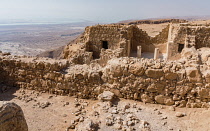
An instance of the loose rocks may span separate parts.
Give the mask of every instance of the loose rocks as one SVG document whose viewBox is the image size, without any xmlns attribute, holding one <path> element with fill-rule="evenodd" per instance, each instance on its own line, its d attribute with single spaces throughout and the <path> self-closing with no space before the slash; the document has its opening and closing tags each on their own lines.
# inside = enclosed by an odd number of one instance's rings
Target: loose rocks
<svg viewBox="0 0 210 131">
<path fill-rule="evenodd" d="M 109 91 L 105 91 L 97 97 L 99 98 L 98 99 L 102 101 L 111 101 L 113 99 L 114 95 L 115 94 Z"/>
</svg>

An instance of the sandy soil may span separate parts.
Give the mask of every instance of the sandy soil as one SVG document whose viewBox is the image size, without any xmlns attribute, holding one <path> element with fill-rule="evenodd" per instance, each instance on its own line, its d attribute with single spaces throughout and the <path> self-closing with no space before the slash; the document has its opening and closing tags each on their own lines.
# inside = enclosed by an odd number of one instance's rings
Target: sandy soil
<svg viewBox="0 0 210 131">
<path fill-rule="evenodd" d="M 28 90 L 23 91 L 21 90 L 17 90 L 13 88 L 6 92 L 0 94 L 0 101 L 11 101 L 17 103 L 22 108 L 29 127 L 29 131 L 63 131 L 67 129 L 70 125 L 71 121 L 75 119 L 76 116 L 72 113 L 76 110 L 75 105 L 75 98 L 66 96 L 57 96 L 46 93 L 39 93 L 34 91 Z M 186 130 L 191 131 L 206 131 L 210 130 L 210 109 L 175 108 L 175 111 L 171 110 L 172 107 L 153 104 L 144 104 L 144 103 L 131 100 L 119 99 L 116 106 L 119 106 L 125 103 L 133 104 L 136 103 L 139 111 L 134 113 L 140 120 L 144 120 L 149 122 L 152 131 L 169 131 L 167 130 L 184 131 Z M 101 110 L 99 106 L 101 102 L 97 100 L 81 100 L 89 104 L 84 110 L 86 111 L 85 118 L 88 117 L 89 119 L 96 120 L 96 119 L 101 121 L 100 128 L 101 131 L 106 130 L 112 130 L 114 131 L 113 127 L 109 127 L 105 126 L 104 121 L 105 117 L 109 114 L 101 112 L 98 118 L 91 115 L 94 111 Z M 186 116 L 182 117 L 176 117 L 176 112 L 186 113 Z M 46 102 L 51 104 L 45 106 L 39 106 Z"/>
</svg>

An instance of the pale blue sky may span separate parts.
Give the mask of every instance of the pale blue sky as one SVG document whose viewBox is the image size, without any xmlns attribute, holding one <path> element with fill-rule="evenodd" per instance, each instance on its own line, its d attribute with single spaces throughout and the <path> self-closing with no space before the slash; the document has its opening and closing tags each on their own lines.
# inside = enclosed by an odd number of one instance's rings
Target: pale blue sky
<svg viewBox="0 0 210 131">
<path fill-rule="evenodd" d="M 141 19 L 158 17 L 167 16 L 191 16 L 206 15 L 210 15 L 210 0 L 0 0 L 0 19 L 24 19 L 29 20 L 27 19 L 34 20 L 47 20 L 70 19 L 83 19 L 98 22 L 116 22 L 121 20 L 132 19 Z"/>
</svg>

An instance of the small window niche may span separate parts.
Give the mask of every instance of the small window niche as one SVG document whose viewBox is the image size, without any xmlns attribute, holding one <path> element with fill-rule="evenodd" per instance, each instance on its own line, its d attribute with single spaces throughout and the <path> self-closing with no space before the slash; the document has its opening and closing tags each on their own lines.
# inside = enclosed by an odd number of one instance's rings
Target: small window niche
<svg viewBox="0 0 210 131">
<path fill-rule="evenodd" d="M 179 42 L 178 47 L 178 52 L 181 53 L 184 48 L 184 44 L 180 44 Z"/>
<path fill-rule="evenodd" d="M 102 41 L 102 48 L 107 49 L 108 49 L 108 41 Z"/>
</svg>

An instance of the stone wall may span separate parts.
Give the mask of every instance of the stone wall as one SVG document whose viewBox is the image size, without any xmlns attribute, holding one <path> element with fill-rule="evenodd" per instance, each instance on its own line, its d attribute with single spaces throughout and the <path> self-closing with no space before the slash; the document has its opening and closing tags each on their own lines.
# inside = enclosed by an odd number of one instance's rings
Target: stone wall
<svg viewBox="0 0 210 131">
<path fill-rule="evenodd" d="M 51 87 L 56 87 L 57 83 L 62 79 L 62 73 L 61 72 L 69 66 L 69 65 L 68 61 L 64 60 L 60 60 L 46 59 L 42 58 L 41 61 L 39 58 L 33 57 L 23 57 L 7 56 L 4 56 L 0 57 L 0 80 L 1 84 L 5 84 L 11 86 L 17 86 L 23 88 L 38 90 L 47 90 Z"/>
<path fill-rule="evenodd" d="M 166 28 L 162 29 L 162 31 L 157 35 L 153 38 L 152 37 L 152 41 L 151 39 L 152 43 L 159 44 L 163 44 L 167 43 L 169 30 L 170 25 L 169 24 Z"/>
<path fill-rule="evenodd" d="M 108 45 L 108 49 L 112 49 L 113 50 L 119 48 L 120 48 L 119 42 L 121 41 L 122 37 L 121 33 L 123 32 L 123 26 L 105 25 L 99 25 L 95 26 L 87 27 L 85 31 L 84 39 L 84 43 L 88 43 L 86 45 L 87 51 L 92 52 L 93 52 L 93 57 L 95 58 L 99 58 L 101 49 L 102 49 L 102 42 L 105 41 L 106 41 Z"/>
<path fill-rule="evenodd" d="M 182 24 L 179 25 L 178 29 L 177 29 L 176 25 L 177 24 L 173 25 L 175 31 L 171 33 L 173 37 L 172 37 L 171 41 L 173 41 L 173 44 L 171 48 L 173 49 L 172 51 L 172 55 L 175 55 L 180 52 L 178 52 L 178 45 L 181 44 L 185 44 L 186 38 L 190 36 L 194 36 L 195 38 L 195 45 L 196 49 L 198 49 L 204 47 L 210 47 L 210 26 L 206 25 L 199 25 Z"/>
<path fill-rule="evenodd" d="M 123 54 L 124 49 L 122 48 L 120 48 L 115 50 L 107 49 L 108 50 L 102 49 L 101 51 L 100 58 L 98 63 L 102 66 L 104 67 L 104 65 L 105 67 L 108 61 L 109 60 L 113 58 L 119 58 L 124 56 L 125 58 L 124 52 Z"/>
<path fill-rule="evenodd" d="M 129 61 L 122 59 L 118 59 L 118 63 L 114 60 L 109 61 L 111 66 L 107 66 L 104 71 L 102 78 L 103 78 L 104 82 L 109 83 L 114 89 L 110 90 L 119 90 L 120 94 L 125 98 L 130 99 L 140 100 L 147 103 L 156 103 L 170 105 L 176 105 L 182 107 L 202 107 L 209 106 L 207 102 L 209 100 L 209 96 L 210 90 L 206 88 L 209 85 L 208 80 L 208 75 L 204 76 L 201 72 L 200 66 L 195 66 L 197 67 L 192 66 L 185 64 L 181 62 L 173 62 L 167 63 L 159 61 L 150 60 L 142 59 L 141 60 L 137 59 L 130 59 L 130 63 L 126 64 Z"/>
<path fill-rule="evenodd" d="M 156 47 L 157 48 L 158 48 L 161 54 L 162 53 L 166 53 L 166 49 L 168 40 L 169 29 L 170 25 L 169 25 L 165 28 L 161 30 L 163 31 L 159 32 L 159 34 L 154 37 L 150 37 L 150 42 L 148 42 L 152 44 L 147 44 L 143 47 L 146 49 L 145 52 L 151 52 L 153 53 Z"/>
<path fill-rule="evenodd" d="M 67 95 L 82 98 L 91 98 L 96 99 L 99 94 L 105 90 L 109 90 L 115 93 L 116 96 L 128 99 L 132 99 L 142 101 L 146 103 L 155 103 L 169 105 L 174 105 L 182 107 L 209 107 L 210 95 L 210 73 L 209 65 L 204 61 L 200 60 L 198 56 L 194 56 L 195 53 L 191 54 L 185 52 L 184 55 L 188 55 L 186 60 L 170 62 L 150 59 L 142 59 L 123 57 L 125 58 L 116 58 L 109 60 L 106 66 L 102 67 L 97 63 L 91 63 L 88 65 L 72 65 L 68 60 L 57 60 L 38 58 L 27 58 L 8 56 L 0 56 L 0 78 L 1 84 L 6 84 L 12 86 L 17 86 L 23 88 L 47 92 L 60 95 Z M 201 57 L 204 59 L 210 60 L 208 55 Z M 201 63 L 204 65 L 199 65 Z"/>
<path fill-rule="evenodd" d="M 76 64 L 90 64 L 93 58 L 93 53 L 91 52 L 87 52 L 84 44 L 82 43 L 78 43 L 74 44 L 68 45 L 64 48 L 62 55 L 63 55 L 62 58 L 67 59 L 71 61 Z"/>
<path fill-rule="evenodd" d="M 81 37 L 77 42 L 77 44 L 67 45 L 64 50 L 62 54 L 62 58 L 68 59 L 76 57 L 76 59 L 81 58 L 85 58 L 85 60 L 80 60 L 83 61 L 87 61 L 89 62 L 85 64 L 89 64 L 92 59 L 90 58 L 91 54 L 93 59 L 98 59 L 103 56 L 101 54 L 103 47 L 104 41 L 106 45 L 107 43 L 107 49 L 113 50 L 114 56 L 116 53 L 114 50 L 122 49 L 121 56 L 121 57 L 125 56 L 129 56 L 136 57 L 137 53 L 137 46 L 141 46 L 142 52 L 149 52 L 153 53 L 155 49 L 155 48 L 159 48 L 161 54 L 162 53 L 166 53 L 166 45 L 168 38 L 169 26 L 168 26 L 161 31 L 158 35 L 154 37 L 150 37 L 146 32 L 141 29 L 137 28 L 139 27 L 135 25 L 97 25 L 95 26 L 86 27 L 85 31 Z M 83 52 L 86 55 L 82 55 L 82 50 Z"/>
<path fill-rule="evenodd" d="M 132 30 L 133 30 L 132 33 L 133 31 L 133 36 L 131 40 L 132 45 L 131 48 L 132 51 L 137 51 L 137 46 L 141 46 L 142 48 L 142 52 L 150 52 L 152 48 L 150 48 L 155 46 L 151 43 L 151 37 L 147 35 L 149 34 L 145 33 L 147 32 L 140 29 L 136 26 L 134 26 Z"/>
<path fill-rule="evenodd" d="M 114 50 L 119 48 L 123 48 L 124 50 L 124 55 L 130 56 L 129 52 L 133 52 L 137 51 L 137 46 L 142 46 L 142 52 L 154 52 L 155 47 L 159 47 L 161 52 L 165 53 L 166 51 L 166 45 L 168 38 L 169 25 L 165 28 L 156 36 L 154 38 L 149 36 L 146 32 L 141 29 L 140 29 L 135 25 L 129 25 L 131 26 L 126 25 L 122 26 L 123 25 L 98 25 L 96 26 L 87 27 L 85 33 L 83 42 L 88 42 L 87 46 L 88 50 L 88 51 L 93 52 L 93 55 L 98 57 L 99 59 L 100 53 L 101 48 L 102 50 L 102 41 L 107 41 L 108 43 L 108 48 Z M 121 41 L 125 41 L 125 44 L 122 44 Z M 129 46 L 130 43 L 130 48 Z"/>
</svg>

